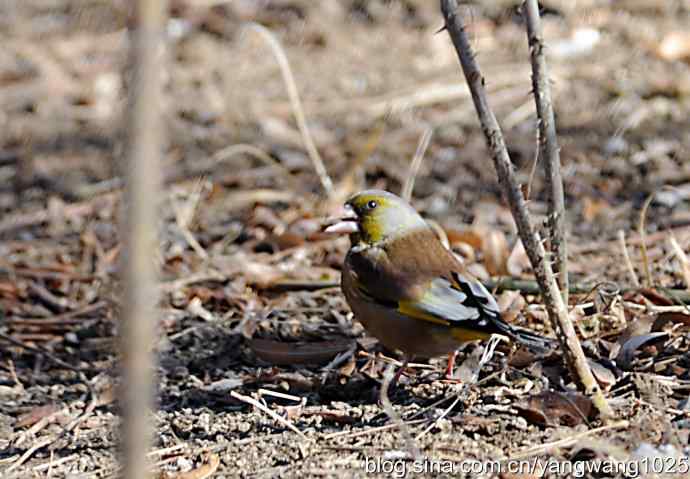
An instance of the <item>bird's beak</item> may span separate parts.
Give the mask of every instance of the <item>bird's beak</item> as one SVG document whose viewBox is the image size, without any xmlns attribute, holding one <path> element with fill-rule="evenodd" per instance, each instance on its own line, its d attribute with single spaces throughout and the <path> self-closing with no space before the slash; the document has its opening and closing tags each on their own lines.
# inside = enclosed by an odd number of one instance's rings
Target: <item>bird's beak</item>
<svg viewBox="0 0 690 479">
<path fill-rule="evenodd" d="M 354 210 L 351 206 L 346 204 L 337 211 L 332 219 L 328 221 L 329 226 L 327 226 L 323 232 L 331 234 L 351 234 L 359 232 L 359 225 L 358 218 Z"/>
</svg>

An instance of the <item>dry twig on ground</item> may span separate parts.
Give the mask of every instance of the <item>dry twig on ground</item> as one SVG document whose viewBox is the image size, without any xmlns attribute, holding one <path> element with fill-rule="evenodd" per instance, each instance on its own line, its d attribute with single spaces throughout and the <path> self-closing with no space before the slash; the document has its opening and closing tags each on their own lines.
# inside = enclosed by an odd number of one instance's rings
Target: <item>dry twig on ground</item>
<svg viewBox="0 0 690 479">
<path fill-rule="evenodd" d="M 121 338 L 123 365 L 123 385 L 120 391 L 123 409 L 123 434 L 122 439 L 123 477 L 127 479 L 148 477 L 146 454 L 150 446 L 151 432 L 148 415 L 152 405 L 153 364 L 150 351 L 155 338 L 157 285 L 154 258 L 157 245 L 158 195 L 161 181 L 160 154 L 162 148 L 161 105 L 161 71 L 164 66 L 163 40 L 165 36 L 167 4 L 166 0 L 142 0 L 136 4 L 134 29 L 132 33 L 131 60 L 133 79 L 129 110 L 129 141 L 124 173 L 126 180 L 126 201 L 122 219 L 125 235 L 125 252 L 121 265 L 125 291 L 122 311 L 123 319 Z"/>
<path fill-rule="evenodd" d="M 499 182 L 506 196 L 521 239 L 528 255 L 543 297 L 554 330 L 558 332 L 558 337 L 575 380 L 582 385 L 586 393 L 592 400 L 601 416 L 605 419 L 612 417 L 613 413 L 605 398 L 588 365 L 557 284 L 550 264 L 546 259 L 546 253 L 540 237 L 533 227 L 532 222 L 498 123 L 488 103 L 483 78 L 467 36 L 457 0 L 441 0 L 441 8 L 444 16 L 446 27 L 457 52 L 487 143 L 498 176 Z"/>
<path fill-rule="evenodd" d="M 557 276 L 558 282 L 566 307 L 568 303 L 567 243 L 566 234 L 566 214 L 560 164 L 560 155 L 550 88 L 548 70 L 544 52 L 545 46 L 543 38 L 539 9 L 538 0 L 525 0 L 523 10 L 526 21 L 529 48 L 532 67 L 532 82 L 538 120 L 539 136 L 539 149 L 544 162 L 549 202 L 549 209 L 548 216 L 550 239 L 550 250 L 554 257 L 554 272 Z"/>
</svg>

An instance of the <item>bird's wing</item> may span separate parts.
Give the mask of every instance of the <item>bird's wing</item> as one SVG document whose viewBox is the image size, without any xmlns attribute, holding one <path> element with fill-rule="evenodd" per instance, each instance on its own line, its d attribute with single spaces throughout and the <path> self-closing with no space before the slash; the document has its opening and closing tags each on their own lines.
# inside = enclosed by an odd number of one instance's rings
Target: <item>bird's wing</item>
<svg viewBox="0 0 690 479">
<path fill-rule="evenodd" d="M 499 307 L 492 295 L 480 282 L 454 272 L 448 278 L 438 277 L 431 280 L 421 297 L 403 300 L 398 302 L 398 311 L 408 316 L 415 318 L 443 324 L 453 327 L 457 326 L 466 327 L 472 323 L 480 328 L 488 325 L 488 320 L 496 320 L 500 318 L 500 312 Z"/>
<path fill-rule="evenodd" d="M 412 271 L 406 270 L 401 271 L 396 267 L 409 261 L 399 257 L 403 252 L 417 246 L 402 242 L 411 238 L 404 238 L 386 249 L 378 248 L 368 248 L 364 251 L 350 251 L 347 261 L 356 278 L 355 284 L 361 295 L 376 303 L 394 309 L 409 317 L 451 327 L 466 327 L 485 328 L 500 318 L 500 310 L 493 296 L 480 282 L 466 274 L 459 273 L 457 269 L 447 267 L 448 261 L 458 261 L 437 241 L 424 243 L 429 253 L 428 260 Z"/>
</svg>

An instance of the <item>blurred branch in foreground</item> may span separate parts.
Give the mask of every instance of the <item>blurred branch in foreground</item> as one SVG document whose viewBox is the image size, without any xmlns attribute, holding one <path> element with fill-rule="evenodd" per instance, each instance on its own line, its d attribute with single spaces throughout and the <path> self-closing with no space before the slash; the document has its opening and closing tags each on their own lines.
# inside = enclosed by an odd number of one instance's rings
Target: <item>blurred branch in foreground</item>
<svg viewBox="0 0 690 479">
<path fill-rule="evenodd" d="M 147 476 L 148 466 L 145 456 L 150 447 L 151 432 L 149 415 L 153 401 L 152 375 L 154 370 L 150 351 L 154 342 L 156 319 L 157 277 L 154 260 L 157 243 L 156 229 L 158 221 L 157 211 L 161 174 L 160 160 L 162 145 L 161 120 L 160 116 L 162 69 L 164 65 L 164 44 L 167 4 L 166 0 L 139 0 L 136 4 L 130 56 L 132 75 L 128 123 L 129 128 L 127 156 L 124 163 L 125 199 L 122 219 L 125 250 L 121 268 L 125 291 L 123 302 L 121 338 L 123 377 L 120 394 L 123 413 L 122 453 L 124 479 L 139 479 Z"/>
<path fill-rule="evenodd" d="M 441 0 L 441 8 L 447 29 L 458 55 L 481 125 L 498 176 L 499 182 L 507 199 L 521 239 L 528 255 L 547 310 L 554 329 L 557 333 L 568 364 L 576 381 L 582 386 L 586 393 L 592 400 L 602 419 L 606 420 L 613 417 L 613 413 L 605 398 L 588 365 L 554 276 L 551 265 L 546 259 L 546 251 L 538 234 L 532 226 L 532 222 L 498 123 L 488 103 L 483 78 L 464 28 L 464 23 L 457 0 Z"/>
</svg>

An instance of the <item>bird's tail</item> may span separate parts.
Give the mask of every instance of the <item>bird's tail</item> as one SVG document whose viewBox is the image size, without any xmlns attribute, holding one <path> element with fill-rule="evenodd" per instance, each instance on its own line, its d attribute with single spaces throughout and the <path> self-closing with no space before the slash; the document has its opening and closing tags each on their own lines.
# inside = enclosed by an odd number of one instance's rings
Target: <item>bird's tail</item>
<svg viewBox="0 0 690 479">
<path fill-rule="evenodd" d="M 502 321 L 497 321 L 496 323 L 502 334 L 509 336 L 513 340 L 525 346 L 534 352 L 540 354 L 546 353 L 552 350 L 557 346 L 557 342 L 553 339 L 544 337 L 528 329 L 511 325 Z"/>
</svg>

